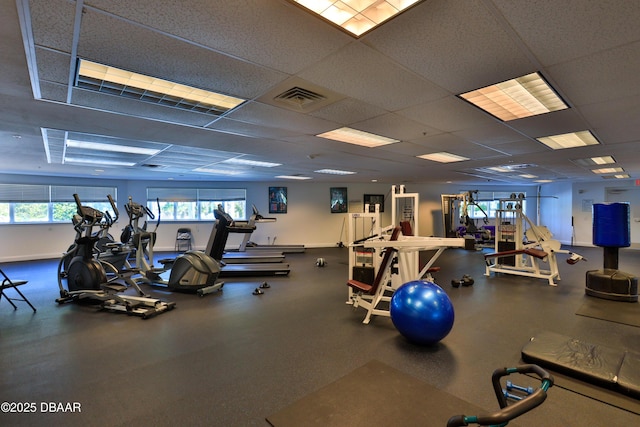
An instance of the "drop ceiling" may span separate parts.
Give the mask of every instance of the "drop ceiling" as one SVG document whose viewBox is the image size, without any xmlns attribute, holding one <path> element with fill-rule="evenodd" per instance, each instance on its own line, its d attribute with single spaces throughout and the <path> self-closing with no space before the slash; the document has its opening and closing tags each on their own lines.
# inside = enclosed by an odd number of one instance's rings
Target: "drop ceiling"
<svg viewBox="0 0 640 427">
<path fill-rule="evenodd" d="M 357 39 L 285 0 L 239 1 L 96 0 L 78 1 L 56 0 L 8 0 L 0 4 L 2 71 L 0 75 L 0 172 L 9 174 L 161 180 L 257 181 L 276 182 L 282 175 L 310 177 L 313 182 L 458 183 L 512 183 L 531 186 L 539 179 L 558 181 L 597 181 L 611 177 L 594 174 L 580 159 L 611 155 L 633 181 L 640 176 L 640 4 L 634 1 L 535 2 L 522 0 L 426 0 Z M 183 110 L 75 87 L 76 60 L 84 59 L 247 100 L 238 107 L 219 115 Z M 570 107 L 564 110 L 504 123 L 459 98 L 458 94 L 538 71 Z M 400 141 L 374 148 L 351 145 L 315 136 L 345 126 Z M 600 141 L 600 145 L 553 151 L 535 138 L 588 130 Z M 67 138 L 160 149 L 152 155 L 106 152 L 92 152 L 64 145 Z M 467 161 L 442 164 L 416 157 L 442 151 L 466 157 Z M 273 167 L 230 164 L 224 160 L 239 159 L 280 164 Z M 314 172 L 323 168 L 356 172 L 343 177 Z M 91 164 L 69 161 L 80 156 L 97 161 Z"/>
</svg>

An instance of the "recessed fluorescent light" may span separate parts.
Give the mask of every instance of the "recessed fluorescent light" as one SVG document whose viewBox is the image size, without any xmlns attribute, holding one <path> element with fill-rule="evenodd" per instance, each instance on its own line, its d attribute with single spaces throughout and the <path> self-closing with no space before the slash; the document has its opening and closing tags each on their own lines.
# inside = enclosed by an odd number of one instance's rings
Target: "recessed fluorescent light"
<svg viewBox="0 0 640 427">
<path fill-rule="evenodd" d="M 321 170 L 316 170 L 313 172 L 319 173 L 337 175 L 347 175 L 354 174 L 357 172 L 339 170 L 331 169 L 319 169 Z"/>
<path fill-rule="evenodd" d="M 596 164 L 600 165 L 605 164 L 611 164 L 615 163 L 615 159 L 611 156 L 605 156 L 603 157 L 594 157 L 589 160 L 591 160 Z"/>
<path fill-rule="evenodd" d="M 220 175 L 226 175 L 231 176 L 240 174 L 241 172 L 236 170 L 220 169 L 209 168 L 205 167 L 200 167 L 202 168 L 197 168 L 192 171 L 196 172 L 200 172 L 213 174 Z"/>
<path fill-rule="evenodd" d="M 592 172 L 598 174 L 611 174 L 615 173 L 624 172 L 624 169 L 621 167 L 611 167 L 607 168 L 593 169 Z"/>
<path fill-rule="evenodd" d="M 162 150 L 156 149 L 113 144 L 94 142 L 80 141 L 68 139 L 66 142 L 66 147 L 71 148 L 77 148 L 91 150 L 114 152 L 152 156 L 157 154 Z"/>
<path fill-rule="evenodd" d="M 275 178 L 283 179 L 300 180 L 308 180 L 313 178 L 305 176 L 289 175 L 278 175 L 280 176 L 275 176 Z"/>
<path fill-rule="evenodd" d="M 601 157 L 595 157 L 584 159 L 578 159 L 572 160 L 576 163 L 583 166 L 592 166 L 596 165 L 615 164 L 615 159 L 611 156 L 603 156 Z"/>
<path fill-rule="evenodd" d="M 243 103 L 245 100 L 161 79 L 132 72 L 101 64 L 81 59 L 79 60 L 77 86 L 82 88 L 115 94 L 126 94 L 130 98 L 134 96 L 138 99 L 189 110 L 211 113 L 219 115 Z M 107 86 L 99 82 L 109 82 Z M 111 89 L 103 89 L 103 86 Z"/>
<path fill-rule="evenodd" d="M 508 121 L 565 109 L 569 108 L 541 76 L 536 72 L 524 76 L 462 94 L 459 96 L 492 115 L 504 121 Z"/>
<path fill-rule="evenodd" d="M 137 163 L 134 162 L 120 161 L 100 159 L 75 158 L 71 157 L 65 157 L 64 163 L 75 163 L 96 165 L 107 166 L 126 166 L 128 167 L 133 166 Z"/>
<path fill-rule="evenodd" d="M 616 177 L 614 178 L 621 179 L 630 178 L 630 175 L 628 174 L 617 174 L 613 176 Z"/>
<path fill-rule="evenodd" d="M 511 172 L 512 170 L 506 167 L 502 166 L 497 166 L 493 167 L 488 167 L 487 169 L 492 171 L 504 173 L 507 172 Z"/>
<path fill-rule="evenodd" d="M 358 145 L 369 147 L 375 147 L 389 144 L 399 142 L 399 140 L 393 139 L 378 135 L 346 127 L 342 127 L 342 128 L 316 135 L 319 137 L 338 141 Z"/>
<path fill-rule="evenodd" d="M 417 156 L 420 158 L 438 162 L 443 163 L 448 163 L 461 161 L 470 160 L 468 158 L 456 155 L 446 152 L 439 152 Z"/>
<path fill-rule="evenodd" d="M 576 147 L 592 145 L 596 145 L 600 144 L 590 131 L 580 131 L 576 132 L 563 134 L 538 138 L 535 138 L 540 142 L 555 150 L 560 149 L 572 148 Z"/>
<path fill-rule="evenodd" d="M 528 174 L 523 174 L 519 175 L 520 177 L 530 179 L 537 178 L 537 176 L 536 175 Z"/>
<path fill-rule="evenodd" d="M 549 183 L 553 182 L 553 180 L 547 179 L 543 179 L 539 180 L 535 180 L 534 182 L 539 183 Z"/>
<path fill-rule="evenodd" d="M 283 164 L 261 161 L 256 161 L 247 159 L 239 158 L 231 158 L 220 162 L 223 163 L 238 165 L 252 166 L 261 167 L 267 167 L 269 168 L 279 166 Z"/>
<path fill-rule="evenodd" d="M 359 36 L 379 25 L 421 0 L 354 0 L 291 0 L 327 20 L 331 22 L 355 36 Z"/>
</svg>

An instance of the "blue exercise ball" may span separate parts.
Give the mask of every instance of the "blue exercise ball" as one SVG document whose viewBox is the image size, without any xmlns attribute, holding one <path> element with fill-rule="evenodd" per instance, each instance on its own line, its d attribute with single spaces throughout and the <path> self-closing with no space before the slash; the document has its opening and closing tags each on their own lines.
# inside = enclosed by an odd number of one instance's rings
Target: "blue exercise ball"
<svg viewBox="0 0 640 427">
<path fill-rule="evenodd" d="M 410 341 L 423 345 L 431 345 L 438 342 L 448 335 L 453 326 L 454 320 L 454 311 L 452 303 L 444 290 L 433 282 L 419 280 L 406 283 L 399 287 L 392 296 L 390 304 L 390 315 L 393 323 L 397 330 Z"/>
</svg>

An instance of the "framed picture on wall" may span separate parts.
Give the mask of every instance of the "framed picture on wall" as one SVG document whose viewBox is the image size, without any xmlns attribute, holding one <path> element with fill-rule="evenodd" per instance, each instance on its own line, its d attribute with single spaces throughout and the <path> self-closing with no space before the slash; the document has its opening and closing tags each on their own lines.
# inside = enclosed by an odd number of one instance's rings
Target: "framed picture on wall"
<svg viewBox="0 0 640 427">
<path fill-rule="evenodd" d="M 379 212 L 384 212 L 384 195 L 380 194 L 363 194 L 363 205 L 369 205 L 369 212 L 371 213 L 375 212 L 375 205 L 378 204 L 379 206 Z"/>
<path fill-rule="evenodd" d="M 269 187 L 269 213 L 287 213 L 287 187 Z"/>
<path fill-rule="evenodd" d="M 330 190 L 330 207 L 331 213 L 344 213 L 348 212 L 347 189 L 346 187 L 331 187 Z"/>
</svg>

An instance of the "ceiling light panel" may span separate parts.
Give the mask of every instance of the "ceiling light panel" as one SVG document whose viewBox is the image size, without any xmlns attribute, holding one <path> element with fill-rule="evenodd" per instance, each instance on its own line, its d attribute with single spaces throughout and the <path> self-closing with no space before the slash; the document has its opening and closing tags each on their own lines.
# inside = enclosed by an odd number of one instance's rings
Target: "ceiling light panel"
<svg viewBox="0 0 640 427">
<path fill-rule="evenodd" d="M 275 176 L 275 178 L 283 179 L 298 180 L 307 180 L 312 179 L 311 177 L 294 175 L 278 175 L 280 176 Z"/>
<path fill-rule="evenodd" d="M 358 37 L 387 21 L 396 15 L 423 0 L 303 0 L 290 0 L 315 14 L 331 22 L 354 36 Z"/>
<path fill-rule="evenodd" d="M 446 152 L 439 152 L 417 156 L 418 157 L 424 159 L 433 161 L 441 163 L 448 163 L 462 161 L 469 160 L 467 157 L 460 156 Z"/>
<path fill-rule="evenodd" d="M 220 162 L 238 154 L 231 153 L 192 147 L 177 146 L 173 146 L 168 149 L 160 153 L 149 160 L 155 164 L 176 168 L 180 168 L 189 170 L 198 167 Z"/>
<path fill-rule="evenodd" d="M 571 160 L 575 163 L 582 166 L 589 167 L 597 165 L 601 165 L 612 164 L 616 163 L 615 159 L 611 156 L 603 156 L 599 157 L 595 157 L 584 159 L 577 159 Z"/>
<path fill-rule="evenodd" d="M 135 166 L 136 162 L 112 160 L 101 158 L 91 159 L 93 158 L 83 158 L 65 157 L 64 163 L 85 164 L 90 165 L 111 166 L 115 167 L 122 166 L 128 167 Z"/>
<path fill-rule="evenodd" d="M 115 144 L 85 141 L 80 141 L 67 139 L 66 144 L 66 148 L 76 148 L 90 150 L 125 153 L 130 154 L 137 154 L 151 156 L 157 154 L 162 150 L 157 149 Z"/>
<path fill-rule="evenodd" d="M 348 175 L 355 174 L 356 172 L 340 170 L 332 169 L 322 169 L 318 170 L 313 171 L 317 173 L 336 175 Z"/>
<path fill-rule="evenodd" d="M 280 166 L 283 164 L 270 162 L 262 161 L 251 160 L 242 158 L 234 157 L 235 158 L 230 158 L 221 162 L 228 164 L 248 166 L 261 167 L 266 167 L 268 168 Z"/>
<path fill-rule="evenodd" d="M 458 96 L 469 102 L 501 120 L 508 121 L 565 109 L 569 108 L 539 73 L 532 73 L 524 76 L 462 94 Z"/>
<path fill-rule="evenodd" d="M 599 141 L 595 137 L 590 131 L 581 131 L 577 132 L 557 135 L 538 138 L 536 139 L 540 142 L 555 150 L 560 149 L 572 148 L 591 145 L 598 145 Z"/>
<path fill-rule="evenodd" d="M 316 136 L 341 142 L 368 147 L 375 147 L 400 142 L 399 140 L 389 138 L 375 134 L 366 132 L 351 128 L 343 127 L 331 131 L 316 135 Z"/>
<path fill-rule="evenodd" d="M 113 67 L 85 60 L 79 59 L 78 72 L 76 83 L 77 87 L 110 94 L 192 111 L 210 114 L 218 116 L 236 107 L 246 100 L 208 91 L 153 77 L 131 72 Z"/>
<path fill-rule="evenodd" d="M 607 168 L 593 169 L 592 172 L 598 174 L 611 174 L 624 172 L 624 169 L 621 167 L 611 167 Z"/>
<path fill-rule="evenodd" d="M 237 170 L 224 169 L 209 167 L 202 167 L 198 168 L 192 170 L 195 172 L 199 172 L 217 175 L 229 176 L 233 176 L 241 174 L 241 171 Z"/>
</svg>

